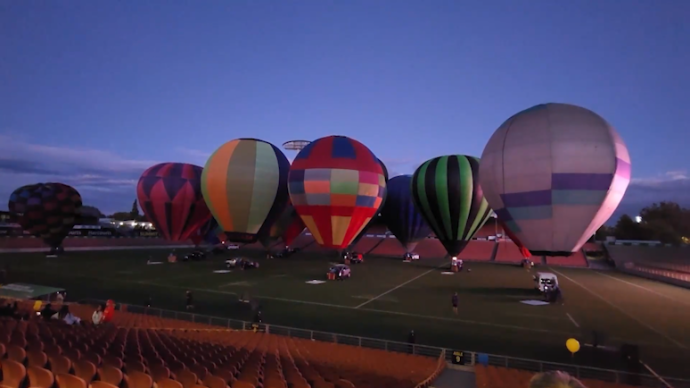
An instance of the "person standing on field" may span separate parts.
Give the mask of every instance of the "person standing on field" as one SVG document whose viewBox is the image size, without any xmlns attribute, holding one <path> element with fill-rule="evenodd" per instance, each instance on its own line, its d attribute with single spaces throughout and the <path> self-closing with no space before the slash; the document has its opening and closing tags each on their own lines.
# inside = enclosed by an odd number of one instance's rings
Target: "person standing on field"
<svg viewBox="0 0 690 388">
<path fill-rule="evenodd" d="M 452 305 L 453 311 L 457 316 L 458 312 L 458 294 L 459 293 L 455 292 L 452 297 Z"/>
</svg>

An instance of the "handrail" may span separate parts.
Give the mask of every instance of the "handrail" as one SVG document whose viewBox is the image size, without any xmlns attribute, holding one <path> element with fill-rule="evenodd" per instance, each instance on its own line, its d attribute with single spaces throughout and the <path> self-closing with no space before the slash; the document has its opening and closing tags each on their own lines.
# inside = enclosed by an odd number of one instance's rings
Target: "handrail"
<svg viewBox="0 0 690 388">
<path fill-rule="evenodd" d="M 426 345 L 422 345 L 335 333 L 302 329 L 262 323 L 260 328 L 268 333 L 286 336 L 383 350 L 432 357 L 439 357 L 443 355 L 446 362 L 451 360 L 454 349 Z M 471 366 L 479 363 L 476 358 L 479 353 L 488 357 L 487 365 L 491 365 L 539 372 L 553 370 L 561 370 L 581 379 L 591 379 L 617 383 L 623 382 L 624 378 L 635 374 L 623 371 L 576 365 L 559 363 L 478 352 L 463 351 L 462 361 L 467 365 Z M 187 321 L 215 326 L 239 330 L 250 330 L 255 323 L 227 318 L 203 315 L 193 313 L 118 303 L 116 309 L 133 313 Z M 659 381 L 656 376 L 649 374 L 639 374 L 640 383 L 645 387 L 658 387 Z M 690 379 L 673 378 L 661 376 L 665 381 L 673 384 L 673 388 L 690 388 Z M 88 299 L 77 302 L 87 304 L 105 304 L 103 300 Z M 216 330 L 208 328 L 194 330 Z"/>
<path fill-rule="evenodd" d="M 438 359 L 437 366 L 433 373 L 426 379 L 422 382 L 418 384 L 415 388 L 425 388 L 429 386 L 441 373 L 447 365 L 446 358 L 446 350 L 444 349 Z"/>
</svg>

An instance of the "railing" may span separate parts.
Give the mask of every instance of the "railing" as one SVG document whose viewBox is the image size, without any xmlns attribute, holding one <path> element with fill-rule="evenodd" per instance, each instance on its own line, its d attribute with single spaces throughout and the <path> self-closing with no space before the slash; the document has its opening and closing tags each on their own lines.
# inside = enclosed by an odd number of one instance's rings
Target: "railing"
<svg viewBox="0 0 690 388">
<path fill-rule="evenodd" d="M 669 384 L 674 388 L 690 388 L 690 380 L 665 377 L 660 378 L 650 374 L 636 374 L 614 370 L 568 364 L 557 363 L 467 351 L 463 351 L 460 362 L 465 365 L 473 366 L 478 363 L 496 366 L 539 372 L 558 370 L 566 372 L 581 379 L 590 379 L 655 388 L 667 388 L 662 380 Z M 383 350 L 437 358 L 443 355 L 447 362 L 451 362 L 455 356 L 453 349 L 431 346 L 414 344 L 341 334 L 295 328 L 270 324 L 259 324 L 259 330 L 278 335 Z M 145 315 L 210 325 L 235 330 L 253 330 L 255 323 L 245 321 L 170 310 L 118 303 L 116 309 L 128 312 Z M 106 303 L 101 300 L 83 300 L 78 303 L 97 305 Z"/>
</svg>

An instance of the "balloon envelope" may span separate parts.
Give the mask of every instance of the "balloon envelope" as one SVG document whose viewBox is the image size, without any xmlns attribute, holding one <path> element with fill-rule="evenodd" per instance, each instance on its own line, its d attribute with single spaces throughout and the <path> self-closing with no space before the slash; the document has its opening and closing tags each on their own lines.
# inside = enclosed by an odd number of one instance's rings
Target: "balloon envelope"
<svg viewBox="0 0 690 388">
<path fill-rule="evenodd" d="M 205 242 L 206 243 L 213 245 L 220 243 L 220 239 L 218 237 L 218 232 L 219 226 L 215 218 L 212 217 L 198 229 L 190 235 L 190 239 L 195 245 L 199 245 Z"/>
<path fill-rule="evenodd" d="M 209 219 L 211 215 L 201 195 L 200 180 L 202 168 L 196 165 L 181 163 L 162 163 L 153 166 L 146 170 L 139 179 L 137 187 L 137 199 L 144 213 L 153 224 L 162 237 L 170 241 L 185 241 Z"/>
<path fill-rule="evenodd" d="M 602 118 L 592 111 L 577 106 L 564 104 L 544 104 L 522 111 L 510 118 L 497 129 L 484 149 L 480 167 L 480 182 L 488 201 L 498 216 L 527 248 L 537 255 L 567 255 L 578 250 L 613 213 L 622 199 L 630 180 L 631 167 L 629 153 L 623 141 L 614 129 Z"/>
<path fill-rule="evenodd" d="M 378 208 L 376 212 L 378 216 L 385 205 L 387 198 L 387 187 L 389 179 L 388 178 L 388 172 L 386 167 L 384 163 L 379 159 L 377 159 L 379 164 L 380 164 L 384 175 L 384 179 L 386 183 L 386 187 L 384 191 L 381 203 Z M 364 236 L 375 219 L 375 216 L 366 224 L 355 238 L 350 244 L 349 248 L 353 248 Z"/>
<path fill-rule="evenodd" d="M 73 187 L 60 183 L 39 183 L 37 184 L 23 186 L 15 190 L 10 196 L 8 206 L 12 219 L 20 225 L 24 230 L 41 239 L 52 248 L 59 247 L 64 239 L 69 233 L 77 221 L 82 205 L 81 195 Z"/>
<path fill-rule="evenodd" d="M 450 256 L 457 256 L 490 217 L 491 211 L 476 178 L 479 165 L 479 159 L 474 157 L 462 155 L 449 155 L 431 159 L 422 164 L 414 173 L 411 187 L 413 198 L 418 209 L 447 251 Z"/>
<path fill-rule="evenodd" d="M 305 226 L 300 217 L 291 203 L 288 203 L 283 212 L 280 216 L 267 231 L 259 235 L 259 240 L 264 248 L 268 249 L 280 239 L 282 238 L 285 246 L 289 246 L 299 234 L 300 235 L 305 228 Z"/>
<path fill-rule="evenodd" d="M 504 222 L 497 218 L 497 220 L 503 231 L 519 249 L 521 253 L 524 258 L 529 258 L 532 256 L 530 251 L 525 247 L 519 239 L 510 229 Z"/>
<path fill-rule="evenodd" d="M 224 144 L 213 153 L 206 163 L 202 176 L 202 189 L 204 198 L 212 213 L 223 229 L 229 241 L 246 242 L 253 242 L 257 240 L 259 232 L 269 228 L 282 213 L 288 201 L 287 179 L 290 163 L 282 152 L 269 142 L 253 139 L 236 139 Z"/>
<path fill-rule="evenodd" d="M 411 190 L 412 176 L 407 175 L 393 177 L 388 183 L 386 204 L 382 208 L 381 214 L 386 225 L 389 229 L 408 252 L 412 251 L 419 241 L 427 237 L 432 232 L 422 215 L 415 206 Z"/>
<path fill-rule="evenodd" d="M 346 248 L 377 213 L 385 194 L 386 183 L 382 167 L 375 155 L 362 143 L 344 136 L 330 136 L 316 140 L 305 147 L 297 156 L 293 162 L 288 179 L 290 198 L 298 213 L 318 243 L 323 247 L 339 249 Z"/>
</svg>

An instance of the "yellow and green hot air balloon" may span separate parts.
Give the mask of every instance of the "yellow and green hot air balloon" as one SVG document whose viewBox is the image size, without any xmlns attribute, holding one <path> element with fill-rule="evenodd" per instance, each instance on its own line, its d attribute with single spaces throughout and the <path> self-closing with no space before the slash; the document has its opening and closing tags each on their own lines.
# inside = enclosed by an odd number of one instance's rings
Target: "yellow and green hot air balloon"
<svg viewBox="0 0 690 388">
<path fill-rule="evenodd" d="M 251 243 L 257 240 L 257 236 L 272 225 L 282 213 L 288 201 L 287 179 L 290 163 L 280 149 L 270 143 L 255 139 L 236 139 L 223 144 L 212 154 L 206 163 L 201 178 L 202 193 L 207 205 L 230 241 Z"/>
</svg>

